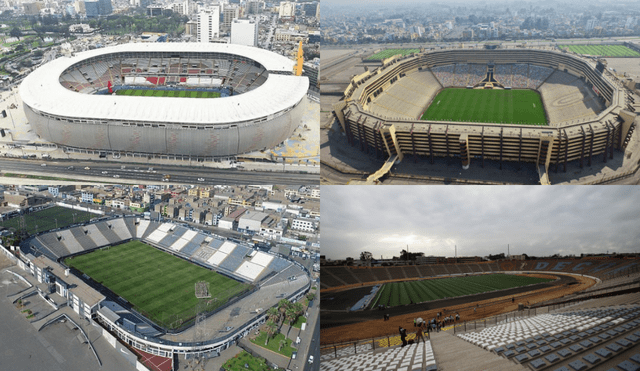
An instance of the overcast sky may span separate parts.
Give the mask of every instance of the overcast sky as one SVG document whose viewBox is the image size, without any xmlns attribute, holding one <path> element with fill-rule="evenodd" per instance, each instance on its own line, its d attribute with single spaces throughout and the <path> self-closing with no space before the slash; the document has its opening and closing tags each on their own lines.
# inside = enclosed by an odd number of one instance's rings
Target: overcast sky
<svg viewBox="0 0 640 371">
<path fill-rule="evenodd" d="M 525 254 L 539 256 L 605 252 L 640 252 L 640 187 L 636 186 L 436 186 L 323 186 L 321 201 L 322 224 L 321 229 L 321 252 L 329 259 L 359 258 L 361 251 L 370 251 L 376 258 L 397 256 L 408 244 L 410 252 L 423 252 L 427 255 L 454 256 L 454 246 L 457 245 L 458 256 L 483 256 L 505 252 L 509 243 L 511 254 Z"/>
</svg>

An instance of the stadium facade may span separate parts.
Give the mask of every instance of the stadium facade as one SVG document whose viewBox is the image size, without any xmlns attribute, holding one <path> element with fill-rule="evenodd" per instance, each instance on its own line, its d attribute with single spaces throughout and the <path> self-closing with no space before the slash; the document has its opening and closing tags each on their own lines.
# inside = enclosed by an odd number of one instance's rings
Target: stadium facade
<svg viewBox="0 0 640 371">
<path fill-rule="evenodd" d="M 41 138 L 71 150 L 83 149 L 119 153 L 137 153 L 202 157 L 225 157 L 275 147 L 289 137 L 299 124 L 303 111 L 309 83 L 307 78 L 293 75 L 294 61 L 266 50 L 239 45 L 207 43 L 151 43 L 147 44 L 126 44 L 79 53 L 70 57 L 61 57 L 42 66 L 26 77 L 19 89 L 27 119 Z M 177 97 L 178 93 L 213 92 L 220 92 L 221 98 L 193 98 Z M 140 96 L 121 96 L 110 92 L 123 89 L 142 89 L 150 93 Z M 151 96 L 159 90 L 165 90 L 169 96 Z"/>
<path fill-rule="evenodd" d="M 447 49 L 422 52 L 403 57 L 396 56 L 383 61 L 380 67 L 355 76 L 344 93 L 345 99 L 334 106 L 335 112 L 350 144 L 368 153 L 400 161 L 405 156 L 425 156 L 433 161 L 434 157 L 460 157 L 463 168 L 469 166 L 471 159 L 532 162 L 537 164 L 542 180 L 551 165 L 556 170 L 563 167 L 565 172 L 568 161 L 579 160 L 581 167 L 599 155 L 604 162 L 613 157 L 614 149 L 623 149 L 628 141 L 635 118 L 632 99 L 613 75 L 595 61 L 570 54 L 549 50 L 516 48 L 512 49 Z M 547 113 L 548 125 L 536 126 L 500 123 L 464 122 L 419 120 L 421 115 L 439 90 L 453 86 L 472 88 L 471 78 L 459 84 L 444 81 L 435 74 L 437 70 L 450 68 L 450 74 L 456 82 L 455 67 L 463 65 L 467 77 L 474 68 L 484 68 L 483 77 L 488 71 L 514 71 L 524 65 L 525 73 L 544 69 L 556 74 L 554 88 L 570 81 L 584 98 L 585 105 L 593 103 L 597 108 L 572 114 L 576 101 L 562 101 L 562 94 L 552 99 L 540 88 L 551 75 L 529 85 L 513 86 L 539 90 Z M 400 89 L 405 85 L 409 87 L 405 96 Z M 555 110 L 561 110 L 558 114 L 550 115 Z"/>
</svg>

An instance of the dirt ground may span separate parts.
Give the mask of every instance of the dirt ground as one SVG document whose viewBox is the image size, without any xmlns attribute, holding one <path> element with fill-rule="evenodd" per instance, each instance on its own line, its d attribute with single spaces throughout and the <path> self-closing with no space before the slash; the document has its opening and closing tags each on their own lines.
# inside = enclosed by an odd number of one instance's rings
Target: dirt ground
<svg viewBox="0 0 640 371">
<path fill-rule="evenodd" d="M 469 321 L 488 317 L 517 310 L 519 303 L 530 305 L 562 297 L 566 295 L 587 289 L 597 283 L 592 279 L 580 276 L 572 276 L 577 280 L 578 284 L 563 286 L 553 289 L 542 289 L 516 295 L 513 304 L 495 303 L 503 299 L 510 299 L 511 296 L 471 302 L 445 308 L 433 309 L 426 311 L 418 311 L 413 313 L 395 316 L 386 321 L 382 319 L 368 321 L 336 327 L 321 329 L 321 344 L 329 344 L 397 334 L 399 325 L 410 330 L 413 328 L 413 320 L 418 317 L 425 319 L 433 319 L 438 311 L 444 311 L 445 315 L 454 312 L 458 312 L 462 321 Z M 528 275 L 543 278 L 555 278 L 557 277 L 541 274 Z M 520 300 L 518 298 L 527 295 L 526 299 Z M 474 314 L 473 307 L 479 305 Z"/>
</svg>

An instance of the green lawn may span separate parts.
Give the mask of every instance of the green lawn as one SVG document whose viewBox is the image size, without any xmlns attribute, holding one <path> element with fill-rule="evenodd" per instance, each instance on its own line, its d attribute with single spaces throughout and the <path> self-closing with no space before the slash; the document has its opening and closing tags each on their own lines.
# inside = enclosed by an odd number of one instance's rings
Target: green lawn
<svg viewBox="0 0 640 371">
<path fill-rule="evenodd" d="M 307 322 L 307 318 L 305 318 L 302 314 L 296 321 L 293 325 L 294 328 L 301 328 L 302 324 Z"/>
<path fill-rule="evenodd" d="M 249 289 L 250 285 L 244 284 L 169 254 L 138 241 L 131 242 L 67 259 L 66 264 L 77 269 L 133 304 L 134 308 L 161 326 L 168 328 L 176 328 L 181 324 L 180 320 L 186 322 L 195 316 L 194 309 L 198 302 L 194 292 L 196 282 L 203 281 L 209 282 L 209 289 L 213 299 L 208 302 L 206 310 L 210 311 L 224 304 L 232 298 Z"/>
<path fill-rule="evenodd" d="M 225 362 L 221 369 L 228 371 L 238 371 L 242 370 L 257 371 L 268 371 L 272 370 L 267 364 L 265 359 L 256 358 L 247 352 L 243 350 L 243 351 Z M 245 367 L 246 364 L 249 367 Z"/>
<path fill-rule="evenodd" d="M 408 55 L 413 53 L 417 53 L 421 50 L 417 49 L 387 49 L 380 51 L 365 59 L 368 60 L 380 60 L 388 58 L 395 55 L 400 54 L 403 56 Z"/>
<path fill-rule="evenodd" d="M 529 277 L 501 274 L 460 277 L 455 277 L 438 279 L 415 281 L 397 282 L 384 284 L 377 294 L 370 307 L 374 307 L 380 304 L 391 306 L 413 304 L 450 297 L 455 297 L 483 292 L 487 292 L 551 281 L 551 279 Z"/>
<path fill-rule="evenodd" d="M 62 228 L 75 223 L 81 223 L 89 221 L 93 217 L 98 215 L 82 211 L 65 208 L 63 207 L 55 206 L 44 210 L 32 213 L 25 214 L 25 226 L 28 233 L 32 234 L 36 233 L 36 225 L 37 227 L 37 232 L 41 232 L 57 228 Z M 0 222 L 0 225 L 4 227 L 18 229 L 20 224 L 20 217 L 14 217 L 7 220 Z"/>
<path fill-rule="evenodd" d="M 640 57 L 640 53 L 627 47 L 623 45 L 560 45 L 559 47 L 580 54 L 597 56 L 612 57 Z"/>
<path fill-rule="evenodd" d="M 218 98 L 222 95 L 218 92 L 211 92 L 191 91 L 179 90 L 175 91 L 169 90 L 138 89 L 137 89 L 128 89 L 124 90 L 116 90 L 116 95 L 137 96 L 171 97 L 176 97 L 203 98 Z"/>
<path fill-rule="evenodd" d="M 292 352 L 296 350 L 295 348 L 291 347 L 293 340 L 286 338 L 284 334 L 280 333 L 271 338 L 266 347 L 265 344 L 266 332 L 262 332 L 253 340 L 251 340 L 254 344 L 273 351 L 277 353 L 282 354 L 291 358 Z M 279 352 L 279 340 L 285 339 L 286 343 Z"/>
<path fill-rule="evenodd" d="M 500 123 L 511 124 L 547 125 L 544 108 L 539 94 L 532 90 L 496 90 L 453 88 L 448 88 L 443 90 L 435 97 L 426 111 L 421 118 L 422 120 L 468 122 Z"/>
</svg>

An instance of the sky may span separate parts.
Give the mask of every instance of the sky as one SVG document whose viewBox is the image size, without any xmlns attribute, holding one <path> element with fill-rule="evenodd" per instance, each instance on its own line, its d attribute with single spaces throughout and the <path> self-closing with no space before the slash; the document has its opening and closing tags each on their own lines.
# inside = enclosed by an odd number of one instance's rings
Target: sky
<svg viewBox="0 0 640 371">
<path fill-rule="evenodd" d="M 640 252 L 640 186 L 630 186 L 417 186 L 322 186 L 321 209 L 322 216 L 321 253 L 329 259 L 359 258 L 361 251 L 370 251 L 375 258 L 399 256 L 401 250 L 408 247 L 410 252 L 423 252 L 427 256 L 453 256 L 456 244 L 458 256 L 484 256 L 506 252 L 509 244 L 511 254 L 526 254 L 532 256 L 550 256 L 557 253 L 563 255 L 587 253 Z"/>
</svg>

